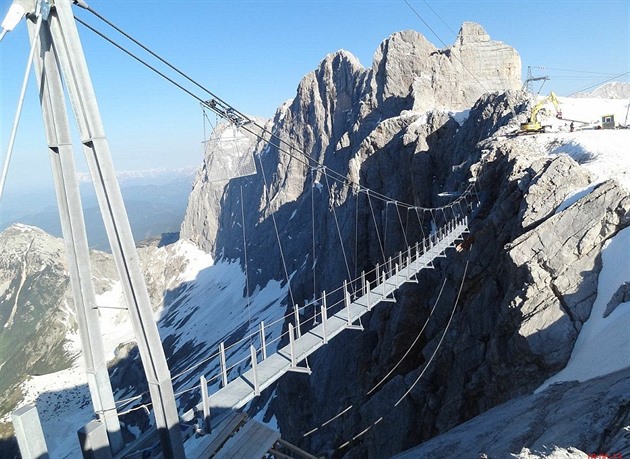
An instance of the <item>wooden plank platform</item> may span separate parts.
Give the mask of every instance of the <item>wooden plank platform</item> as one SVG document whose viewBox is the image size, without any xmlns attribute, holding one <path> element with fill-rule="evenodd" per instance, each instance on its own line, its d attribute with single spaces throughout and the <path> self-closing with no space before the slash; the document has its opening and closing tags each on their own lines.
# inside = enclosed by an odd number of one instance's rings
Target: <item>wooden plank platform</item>
<svg viewBox="0 0 630 459">
<path fill-rule="evenodd" d="M 217 459 L 258 459 L 263 457 L 274 445 L 280 439 L 280 433 L 252 419 L 250 419 L 243 427 L 234 434 L 214 457 Z"/>
<path fill-rule="evenodd" d="M 231 435 L 247 422 L 248 414 L 233 412 L 231 415 L 222 420 L 218 426 L 209 434 L 203 436 L 197 445 L 189 452 L 186 453 L 188 457 L 200 459 L 205 459 L 213 457 L 229 439 Z"/>
</svg>

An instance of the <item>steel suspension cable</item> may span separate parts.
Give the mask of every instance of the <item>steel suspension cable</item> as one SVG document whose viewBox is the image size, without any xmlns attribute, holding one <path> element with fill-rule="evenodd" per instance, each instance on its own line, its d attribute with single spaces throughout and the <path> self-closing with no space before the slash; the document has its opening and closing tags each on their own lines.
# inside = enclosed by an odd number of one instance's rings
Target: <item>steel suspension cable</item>
<svg viewBox="0 0 630 459">
<path fill-rule="evenodd" d="M 354 265 L 355 269 L 354 276 L 356 280 L 358 277 L 358 226 L 359 220 L 358 216 L 359 212 L 359 199 L 360 193 L 356 193 L 355 204 L 355 236 Z"/>
<path fill-rule="evenodd" d="M 272 131 L 246 115 L 225 101 L 157 54 L 92 9 L 88 7 L 87 10 L 174 71 L 208 94 L 222 105 L 218 108 L 200 97 L 121 45 L 76 16 L 75 20 L 129 56 L 204 105 L 222 117 L 233 123 L 236 121 L 229 115 L 234 114 L 238 115 L 239 120 L 238 127 L 253 135 L 264 142 L 276 148 L 283 153 L 310 167 L 319 167 L 319 162 L 304 151 L 293 144 L 284 140 Z M 345 184 L 353 184 L 358 187 L 359 191 L 369 191 L 372 196 L 383 201 L 393 201 L 391 197 L 365 187 L 356 182 L 352 182 L 342 174 L 328 168 L 324 173 L 332 179 Z M 256 125 L 260 132 L 251 129 L 248 124 Z M 414 207 L 410 204 L 402 202 L 398 204 L 408 207 Z M 289 150 L 283 148 L 282 144 L 288 145 Z M 297 151 L 304 159 L 294 153 L 293 150 Z M 276 139 L 279 143 L 274 143 L 271 139 Z M 269 139 L 265 138 L 265 134 L 269 135 Z"/>
<path fill-rule="evenodd" d="M 313 296 L 314 302 L 317 298 L 316 281 L 316 245 L 315 222 L 315 209 L 314 204 L 315 182 L 315 178 L 314 169 L 311 169 L 311 212 L 312 234 L 312 263 L 313 285 Z"/>
<path fill-rule="evenodd" d="M 241 208 L 242 234 L 243 236 L 244 265 L 246 284 L 247 311 L 248 317 L 248 332 L 251 328 L 251 308 L 249 283 L 248 270 L 247 245 L 246 239 L 245 220 L 244 214 L 243 193 L 243 188 L 241 184 L 240 188 Z M 252 343 L 252 339 L 250 334 L 250 344 Z"/>
<path fill-rule="evenodd" d="M 341 246 L 344 260 L 346 269 L 348 276 L 348 280 L 352 280 L 352 276 L 350 272 L 349 265 L 342 237 L 339 224 L 335 207 L 334 199 L 331 207 L 332 207 L 334 219 Z M 330 185 L 328 179 L 328 177 L 324 174 L 326 182 L 330 198 L 333 198 Z"/>
<path fill-rule="evenodd" d="M 43 21 L 42 15 L 40 13 L 37 17 L 33 41 L 28 58 L 20 93 L 20 94 L 12 128 L 2 171 L 0 178 L 0 202 L 2 200 L 10 163 L 11 161 L 14 147 L 25 98 L 26 92 L 35 54 L 37 47 L 40 32 Z"/>
<path fill-rule="evenodd" d="M 391 408 L 395 408 L 404 400 L 415 386 L 420 380 L 435 357 L 451 324 L 455 311 L 457 307 L 462 289 L 464 284 L 469 262 L 467 260 L 458 293 L 449 319 L 436 348 L 429 359 L 418 377 L 411 386 L 405 393 Z M 396 412 L 394 409 L 390 409 L 388 412 L 374 421 L 360 432 L 339 446 L 336 451 L 342 450 L 348 446 L 354 441 L 361 437 L 389 416 Z"/>
<path fill-rule="evenodd" d="M 375 216 L 374 209 L 371 202 L 370 195 L 369 191 L 366 193 L 371 211 L 372 218 L 374 223 L 376 233 L 383 259 L 383 263 L 386 263 L 386 258 L 384 249 L 378 229 L 378 227 Z"/>
<path fill-rule="evenodd" d="M 385 376 L 366 393 L 369 395 L 375 391 L 381 384 L 385 382 L 398 367 L 409 354 L 417 343 L 428 324 L 430 319 L 435 311 L 436 307 L 440 300 L 447 280 L 447 278 L 445 277 L 439 292 L 437 299 L 436 299 L 430 312 L 422 327 L 418 333 L 416 337 L 405 353 Z"/>
<path fill-rule="evenodd" d="M 465 265 L 464 272 L 462 276 L 462 279 L 455 302 L 448 321 L 446 326 L 438 343 L 435 349 L 419 375 L 402 397 L 394 404 L 395 407 L 399 405 L 409 394 L 417 384 L 425 373 L 429 366 L 432 362 L 437 353 L 441 346 L 446 334 L 448 331 L 452 322 L 460 297 L 466 277 L 469 264 L 469 260 L 467 260 Z"/>
<path fill-rule="evenodd" d="M 270 212 L 280 253 L 281 257 L 282 264 L 284 271 L 292 306 L 296 304 L 294 298 L 291 287 L 290 279 L 288 273 L 287 267 L 283 250 L 275 217 L 275 212 Z M 263 179 L 265 186 L 265 192 L 267 196 L 267 202 L 269 211 L 271 206 L 271 199 L 269 193 L 270 189 L 267 182 L 266 176 L 261 158 L 258 157 L 259 162 Z"/>
<path fill-rule="evenodd" d="M 388 225 L 388 212 L 390 201 L 389 201 L 385 203 L 385 220 L 383 233 L 383 237 L 384 243 L 383 241 L 384 247 L 384 253 L 388 253 L 387 249 Z"/>
<path fill-rule="evenodd" d="M 427 326 L 441 298 L 447 279 L 445 277 L 438 295 L 428 316 L 413 342 L 408 348 L 405 353 L 385 376 L 381 378 L 378 383 L 371 388 L 365 395 L 369 395 L 375 391 L 380 385 L 386 381 L 389 376 L 390 376 L 409 354 L 413 349 L 419 339 Z M 323 423 L 318 427 L 312 429 L 304 434 L 303 437 L 309 436 L 318 430 L 324 427 L 348 411 L 353 408 L 353 404 L 351 404 Z"/>
<path fill-rule="evenodd" d="M 407 247 L 409 247 L 408 239 L 407 239 L 405 227 L 403 224 L 402 220 L 397 203 L 395 203 L 395 207 L 401 227 L 406 248 Z"/>
</svg>

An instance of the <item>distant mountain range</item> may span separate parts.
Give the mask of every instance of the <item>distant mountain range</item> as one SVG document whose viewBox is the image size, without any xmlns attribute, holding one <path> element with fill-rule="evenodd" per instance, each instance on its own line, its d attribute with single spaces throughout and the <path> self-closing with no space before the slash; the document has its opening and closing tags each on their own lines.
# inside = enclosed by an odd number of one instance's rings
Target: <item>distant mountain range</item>
<svg viewBox="0 0 630 459">
<path fill-rule="evenodd" d="M 129 216 L 134 238 L 138 242 L 154 237 L 166 232 L 178 232 L 184 216 L 195 172 L 194 168 L 171 170 L 164 169 L 139 171 L 125 171 L 118 173 L 122 193 Z M 52 189 L 35 187 L 18 195 L 8 195 L 3 203 L 0 216 L 0 231 L 15 223 L 20 223 L 38 227 L 54 236 L 61 237 L 61 229 L 56 201 Z M 109 245 L 98 207 L 97 199 L 88 176 L 80 176 L 84 212 L 90 248 L 109 251 Z"/>
<path fill-rule="evenodd" d="M 630 83 L 620 82 L 609 82 L 597 88 L 590 92 L 580 92 L 573 95 L 570 97 L 583 98 L 591 98 L 614 99 L 630 99 Z"/>
</svg>

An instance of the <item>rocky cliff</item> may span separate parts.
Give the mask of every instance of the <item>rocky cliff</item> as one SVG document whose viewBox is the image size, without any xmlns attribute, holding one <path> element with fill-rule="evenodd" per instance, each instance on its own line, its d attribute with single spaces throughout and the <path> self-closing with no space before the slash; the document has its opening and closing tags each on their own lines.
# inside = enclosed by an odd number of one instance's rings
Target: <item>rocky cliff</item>
<svg viewBox="0 0 630 459">
<path fill-rule="evenodd" d="M 283 105 L 266 125 L 278 138 L 294 145 L 317 163 L 355 179 L 363 163 L 371 156 L 371 161 L 384 162 L 384 155 L 374 155 L 374 151 L 391 142 L 388 164 L 379 164 L 379 174 L 395 174 L 409 166 L 412 152 L 399 153 L 406 140 L 402 138 L 391 139 L 393 134 L 410 125 L 426 138 L 449 119 L 447 112 L 467 109 L 485 92 L 520 88 L 520 59 L 516 51 L 502 43 L 491 40 L 478 24 L 464 23 L 453 46 L 440 50 L 415 31 L 406 31 L 394 34 L 383 42 L 375 54 L 372 68 L 364 68 L 352 54 L 342 51 L 327 56 L 314 71 L 304 77 L 293 100 Z M 239 209 L 232 204 L 238 199 L 240 187 L 247 186 L 245 215 L 263 216 L 261 224 L 266 222 L 269 212 L 280 210 L 291 214 L 308 195 L 308 183 L 319 183 L 322 179 L 321 173 L 310 177 L 310 169 L 301 161 L 265 143 L 252 141 L 251 151 L 257 156 L 257 165 L 266 171 L 268 183 L 259 174 L 256 178 L 220 183 L 207 181 L 208 158 L 198 174 L 182 229 L 182 237 L 191 239 L 208 251 L 227 250 L 225 256 L 234 256 L 229 248 L 238 245 L 221 234 L 221 228 L 230 228 L 230 222 L 225 221 L 226 207 L 231 206 L 230 215 Z M 425 116 L 429 116 L 429 123 L 417 122 Z M 246 226 L 257 226 L 255 220 Z M 386 177 L 373 177 L 382 181 Z"/>
<path fill-rule="evenodd" d="M 200 171 L 181 234 L 225 259 L 243 259 L 244 233 L 252 282 L 262 285 L 269 279 L 291 280 L 287 308 L 304 302 L 396 252 L 430 228 L 430 217 L 411 227 L 397 224 L 410 216 L 398 213 L 394 200 L 434 208 L 462 190 L 472 177 L 478 184 L 481 207 L 471 225 L 470 249 L 437 264 L 435 269 L 421 273 L 418 285 L 399 289 L 396 308 L 377 308 L 364 323 L 364 333 L 346 332 L 310 360 L 313 376 L 288 375 L 279 382 L 272 407 L 284 437 L 308 450 L 336 457 L 388 457 L 450 430 L 457 425 L 519 395 L 530 393 L 567 362 L 577 335 L 590 314 L 596 291 L 603 244 L 630 223 L 628 193 L 613 182 L 598 183 L 591 193 L 564 209 L 565 198 L 594 180 L 570 157 L 549 155 L 530 142 L 508 138 L 505 134 L 516 127 L 529 101 L 522 93 L 508 91 L 520 87 L 520 60 L 514 49 L 491 40 L 479 25 L 465 23 L 454 45 L 440 51 L 413 30 L 394 34 L 380 45 L 371 68 L 366 70 L 347 51 L 329 55 L 300 83 L 295 99 L 281 107 L 267 126 L 277 137 L 296 146 L 296 152 L 261 143 L 251 145 L 260 174 L 219 184 L 206 182 Z M 408 349 L 439 298 L 440 302 L 413 351 L 379 389 L 368 394 Z M 431 365 L 424 368 L 439 343 L 460 283 L 464 284 L 452 325 Z M 350 181 L 388 197 L 389 203 L 356 192 Z M 391 406 L 422 372 L 420 381 L 396 409 Z M 527 446 L 535 440 L 525 434 L 514 442 Z M 590 438 L 600 438 L 596 425 L 589 426 Z M 331 180 L 328 169 L 347 180 Z M 310 168 L 301 151 L 318 166 Z M 472 107 L 466 117 L 457 112 Z M 349 404 L 353 408 L 336 417 Z M 447 287 L 439 294 L 443 278 Z"/>
</svg>

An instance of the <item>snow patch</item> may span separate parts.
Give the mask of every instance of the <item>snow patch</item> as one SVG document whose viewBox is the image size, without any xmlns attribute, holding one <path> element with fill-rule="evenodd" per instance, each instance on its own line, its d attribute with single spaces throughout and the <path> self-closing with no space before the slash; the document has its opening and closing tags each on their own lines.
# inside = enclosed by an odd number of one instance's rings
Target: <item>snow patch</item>
<svg viewBox="0 0 630 459">
<path fill-rule="evenodd" d="M 569 194 L 559 206 L 556 210 L 555 214 L 557 214 L 568 208 L 576 202 L 592 192 L 601 182 L 597 182 L 586 187 L 576 190 Z"/>
<path fill-rule="evenodd" d="M 464 123 L 469 117 L 470 113 L 470 109 L 464 109 L 466 110 L 458 111 L 450 111 L 448 112 L 449 116 L 455 120 L 461 127 Z"/>
<path fill-rule="evenodd" d="M 588 459 L 589 455 L 576 448 L 570 447 L 567 449 L 554 446 L 552 450 L 545 448 L 546 451 L 531 451 L 527 448 L 523 448 L 518 454 L 511 454 L 512 458 L 523 459 Z"/>
<path fill-rule="evenodd" d="M 553 383 L 573 380 L 584 381 L 599 376 L 605 375 L 630 366 L 630 302 L 622 303 L 604 319 L 606 306 L 621 284 L 630 281 L 630 227 L 621 231 L 607 242 L 602 252 L 602 268 L 598 281 L 598 293 L 590 316 L 583 326 L 577 339 L 570 359 L 565 368 L 545 382 L 536 392 L 540 392 Z"/>
</svg>

